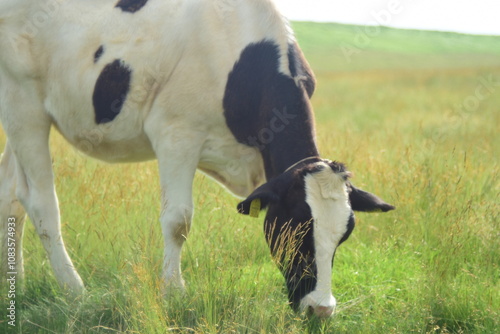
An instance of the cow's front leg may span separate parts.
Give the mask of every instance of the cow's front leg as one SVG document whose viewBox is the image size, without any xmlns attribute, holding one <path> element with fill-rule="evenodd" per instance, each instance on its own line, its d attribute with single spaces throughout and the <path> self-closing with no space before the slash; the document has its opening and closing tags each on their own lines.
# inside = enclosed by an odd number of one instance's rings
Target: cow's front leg
<svg viewBox="0 0 500 334">
<path fill-rule="evenodd" d="M 179 166 L 177 170 L 172 170 L 167 166 L 162 167 L 160 162 L 162 186 L 162 209 L 160 218 L 164 240 L 164 249 L 163 278 L 166 288 L 165 293 L 169 293 L 173 290 L 184 289 L 184 283 L 181 272 L 181 251 L 190 229 L 193 214 L 192 191 L 192 184 L 196 167 L 192 166 L 189 168 Z"/>
<path fill-rule="evenodd" d="M 160 219 L 164 238 L 164 251 L 163 274 L 163 279 L 165 283 L 166 292 L 178 289 L 184 289 L 184 281 L 181 272 L 181 251 L 190 229 L 193 210 L 191 200 L 187 201 L 187 194 L 185 202 L 181 203 L 174 197 L 179 195 L 179 193 L 175 194 L 170 192 L 164 188 L 162 198 L 163 207 Z"/>
<path fill-rule="evenodd" d="M 165 293 L 184 288 L 184 283 L 181 272 L 181 250 L 190 229 L 193 213 L 192 186 L 197 164 L 197 160 L 195 156 L 191 156 L 184 150 L 173 150 L 165 149 L 158 157 L 161 184 L 162 198 L 161 214 L 160 219 L 164 240 L 163 278 L 165 285 Z"/>
<path fill-rule="evenodd" d="M 162 196 L 160 220 L 164 239 L 164 253 L 162 278 L 164 282 L 164 294 L 168 294 L 174 290 L 184 290 L 184 282 L 181 272 L 181 251 L 191 226 L 193 211 L 192 189 L 194 176 L 199 162 L 201 149 L 205 140 L 205 134 L 199 129 L 194 129 L 188 124 L 176 124 L 174 119 L 165 119 L 165 111 L 162 107 L 151 112 L 151 116 L 145 123 L 145 129 L 157 157 L 159 169 Z"/>
</svg>

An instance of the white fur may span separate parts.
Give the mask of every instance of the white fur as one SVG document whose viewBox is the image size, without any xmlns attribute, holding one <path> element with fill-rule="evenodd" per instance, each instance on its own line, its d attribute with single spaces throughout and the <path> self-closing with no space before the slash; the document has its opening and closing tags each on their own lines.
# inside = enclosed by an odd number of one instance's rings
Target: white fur
<svg viewBox="0 0 500 334">
<path fill-rule="evenodd" d="M 161 220 L 165 241 L 164 277 L 168 284 L 183 285 L 180 270 L 181 241 L 173 236 L 180 225 L 190 226 L 193 209 L 191 190 L 194 173 L 198 167 L 240 196 L 247 195 L 264 180 L 263 164 L 259 152 L 239 144 L 226 126 L 221 103 L 228 75 L 243 49 L 249 44 L 267 39 L 276 42 L 281 52 L 279 71 L 290 76 L 287 53 L 288 44 L 293 38 L 288 25 L 270 0 L 169 0 L 149 0 L 145 7 L 132 15 L 114 7 L 118 0 L 0 0 L 0 118 L 9 141 L 0 168 L 0 175 L 8 175 L 9 179 L 2 178 L 0 185 L 0 219 L 13 215 L 23 222 L 24 210 L 9 205 L 19 199 L 34 223 L 47 252 L 59 283 L 75 293 L 82 292 L 83 284 L 66 251 L 61 235 L 58 203 L 54 187 L 48 143 L 50 129 L 53 124 L 71 144 L 93 157 L 110 162 L 138 161 L 157 158 L 159 163 L 163 201 Z M 112 123 L 96 125 L 92 97 L 95 83 L 103 68 L 116 59 L 121 59 L 132 71 L 131 88 L 121 112 Z M 102 44 L 105 48 L 102 57 L 94 65 L 94 53 Z"/>
<path fill-rule="evenodd" d="M 333 311 L 336 305 L 336 301 L 332 294 L 331 290 L 332 260 L 336 249 L 340 241 L 347 231 L 347 225 L 351 212 L 346 185 L 343 173 L 334 173 L 332 169 L 324 162 L 317 163 L 322 167 L 321 171 L 305 176 L 306 192 L 306 200 L 311 210 L 314 221 L 314 233 L 315 255 L 317 267 L 317 285 L 314 291 L 304 297 L 301 303 L 301 307 L 304 308 L 311 306 L 315 308 L 318 306 L 327 307 Z"/>
</svg>

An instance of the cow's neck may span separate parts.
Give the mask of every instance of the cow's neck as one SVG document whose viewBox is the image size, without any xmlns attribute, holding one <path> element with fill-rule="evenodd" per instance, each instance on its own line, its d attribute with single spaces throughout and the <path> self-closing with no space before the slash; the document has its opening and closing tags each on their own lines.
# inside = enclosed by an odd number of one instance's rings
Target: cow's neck
<svg viewBox="0 0 500 334">
<path fill-rule="evenodd" d="M 300 108 L 299 113 L 295 115 L 291 112 L 281 112 L 275 111 L 271 114 L 271 118 L 267 124 L 277 123 L 276 119 L 281 117 L 281 119 L 284 123 L 280 127 L 276 127 L 274 132 L 261 130 L 261 135 L 267 132 L 269 142 L 265 145 L 261 146 L 261 153 L 263 158 L 266 177 L 268 180 L 281 174 L 298 162 L 305 159 L 315 157 L 319 157 L 319 152 L 316 144 L 314 126 L 311 109 L 307 100 L 305 109 Z"/>
<path fill-rule="evenodd" d="M 283 173 L 288 169 L 293 166 L 297 163 L 311 159 L 312 161 L 316 156 L 319 160 L 319 154 L 315 146 L 309 147 L 302 147 L 298 149 L 294 148 L 282 149 L 278 146 L 276 150 L 271 149 L 267 152 L 263 150 L 262 154 L 264 162 L 264 166 L 267 180 L 277 176 Z"/>
</svg>

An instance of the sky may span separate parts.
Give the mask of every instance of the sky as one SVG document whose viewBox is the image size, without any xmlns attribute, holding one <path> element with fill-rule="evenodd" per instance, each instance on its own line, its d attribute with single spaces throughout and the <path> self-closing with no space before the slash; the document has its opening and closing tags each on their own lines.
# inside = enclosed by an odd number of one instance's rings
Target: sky
<svg viewBox="0 0 500 334">
<path fill-rule="evenodd" d="M 291 20 L 306 21 L 332 22 L 365 25 L 381 25 L 399 28 L 408 28 L 412 29 L 448 31 L 475 34 L 500 35 L 500 0 L 274 0 L 281 12 Z"/>
</svg>

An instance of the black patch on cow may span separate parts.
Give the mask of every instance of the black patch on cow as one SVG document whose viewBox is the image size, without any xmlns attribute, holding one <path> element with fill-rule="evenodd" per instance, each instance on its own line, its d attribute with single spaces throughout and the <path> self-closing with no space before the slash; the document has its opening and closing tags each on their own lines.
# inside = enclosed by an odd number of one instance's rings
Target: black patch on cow
<svg viewBox="0 0 500 334">
<path fill-rule="evenodd" d="M 95 123 L 100 124 L 109 123 L 115 119 L 121 111 L 130 88 L 131 76 L 131 71 L 121 60 L 115 60 L 114 62 L 107 65 L 102 71 L 96 82 L 93 95 L 93 102 L 95 113 Z"/>
<path fill-rule="evenodd" d="M 103 54 L 104 52 L 104 46 L 101 45 L 95 53 L 94 56 L 94 63 L 97 63 Z"/>
<path fill-rule="evenodd" d="M 280 80 L 278 72 L 279 49 L 276 45 L 267 41 L 249 45 L 243 50 L 239 60 L 235 65 L 228 78 L 225 94 L 223 101 L 225 115 L 227 124 L 233 133 L 240 142 L 253 146 L 249 141 L 249 137 L 255 134 L 258 130 L 263 117 L 270 111 L 261 109 L 266 88 L 269 86 L 267 83 Z"/>
<path fill-rule="evenodd" d="M 120 9 L 125 12 L 134 13 L 138 11 L 145 6 L 148 1 L 149 0 L 120 0 L 116 5 L 115 7 Z"/>
<path fill-rule="evenodd" d="M 262 153 L 267 179 L 280 174 L 294 163 L 306 157 L 319 155 L 316 147 L 314 129 L 314 121 L 308 96 L 304 85 L 297 86 L 293 78 L 279 72 L 280 49 L 276 44 L 270 41 L 264 41 L 248 45 L 242 52 L 228 77 L 223 103 L 224 113 L 228 127 L 239 142 L 259 149 Z"/>
<path fill-rule="evenodd" d="M 351 212 L 347 225 L 347 230 L 346 232 L 342 238 L 339 243 L 339 246 L 349 238 L 355 227 L 355 217 L 353 212 Z"/>
<path fill-rule="evenodd" d="M 299 78 L 299 82 L 302 83 L 307 92 L 310 98 L 313 94 L 315 89 L 316 84 L 314 75 L 303 53 L 296 42 L 289 44 L 288 51 L 289 68 L 291 73 L 294 78 Z"/>
</svg>

